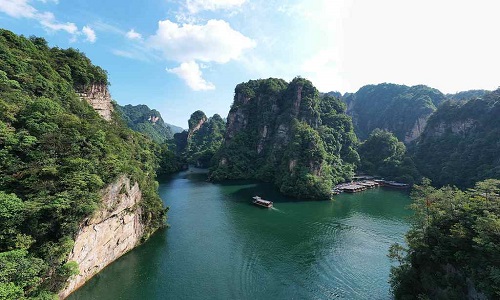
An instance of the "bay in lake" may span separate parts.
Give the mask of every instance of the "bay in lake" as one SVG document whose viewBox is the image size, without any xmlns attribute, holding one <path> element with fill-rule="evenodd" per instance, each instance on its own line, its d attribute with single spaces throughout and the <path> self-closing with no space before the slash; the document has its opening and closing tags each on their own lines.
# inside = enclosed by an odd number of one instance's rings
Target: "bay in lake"
<svg viewBox="0 0 500 300">
<path fill-rule="evenodd" d="M 194 169 L 176 175 L 160 184 L 160 195 L 166 205 L 170 207 L 168 222 L 171 226 L 158 232 L 144 244 L 130 252 L 109 266 L 72 295 L 68 299 L 308 299 L 390 299 L 389 272 L 391 263 L 387 256 L 389 246 L 396 242 L 403 242 L 403 237 L 409 226 L 408 218 L 411 212 L 406 209 L 410 202 L 408 195 L 402 192 L 381 188 L 369 190 L 356 194 L 342 194 L 334 197 L 334 201 L 300 201 L 281 196 L 272 185 L 245 181 L 232 182 L 225 184 L 213 184 L 206 181 L 206 174 L 201 170 Z M 251 198 L 254 194 L 274 202 L 275 209 L 260 208 L 251 204 Z"/>
</svg>

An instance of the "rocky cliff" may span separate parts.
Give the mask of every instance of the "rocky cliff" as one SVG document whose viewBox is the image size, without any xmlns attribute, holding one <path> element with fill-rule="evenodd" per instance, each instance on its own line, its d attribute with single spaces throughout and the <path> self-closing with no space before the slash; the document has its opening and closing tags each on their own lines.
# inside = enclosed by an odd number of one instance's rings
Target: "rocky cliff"
<svg viewBox="0 0 500 300">
<path fill-rule="evenodd" d="M 198 110 L 193 113 L 188 121 L 189 129 L 181 134 L 176 134 L 174 137 L 178 153 L 183 157 L 187 163 L 194 165 L 201 168 L 207 168 L 211 165 L 212 158 L 219 149 L 223 140 L 225 129 L 225 122 L 217 113 L 208 119 L 204 112 Z"/>
<path fill-rule="evenodd" d="M 133 248 L 140 242 L 145 230 L 142 220 L 142 211 L 139 205 L 142 195 L 138 183 L 131 183 L 130 179 L 122 175 L 118 180 L 103 190 L 101 207 L 90 217 L 84 220 L 76 237 L 74 246 L 67 261 L 77 261 L 79 268 L 79 274 L 70 278 L 66 287 L 59 293 L 59 297 L 63 299 L 112 262 Z"/>
<path fill-rule="evenodd" d="M 460 102 L 450 101 L 443 104 L 429 118 L 424 131 L 419 138 L 415 147 L 415 156 L 418 169 L 425 177 L 429 178 L 437 185 L 456 185 L 460 187 L 470 187 L 476 182 L 489 178 L 500 178 L 500 172 L 500 116 L 500 89 L 487 94 L 482 98 L 473 99 L 466 102 Z"/>
<path fill-rule="evenodd" d="M 111 119 L 111 115 L 113 111 L 113 106 L 111 102 L 111 97 L 108 88 L 106 84 L 93 84 L 79 92 L 80 99 L 87 101 L 98 113 L 102 117 L 109 122 Z"/>
<path fill-rule="evenodd" d="M 345 105 L 336 98 L 328 96 L 320 97 L 319 92 L 307 79 L 295 78 L 290 84 L 283 80 L 270 78 L 265 80 L 253 80 L 238 85 L 235 90 L 234 101 L 228 116 L 224 143 L 216 157 L 217 163 L 210 175 L 213 180 L 253 178 L 275 183 L 283 193 L 297 197 L 323 199 L 329 197 L 332 184 L 351 176 L 353 165 L 359 157 L 353 148 L 355 141 L 351 120 L 345 113 Z"/>
<path fill-rule="evenodd" d="M 356 93 L 344 95 L 343 100 L 348 106 L 347 113 L 353 117 L 353 121 L 356 133 L 360 139 L 365 140 L 375 128 L 383 129 L 394 133 L 399 140 L 409 143 L 418 138 L 423 131 L 427 120 L 440 104 L 446 100 L 446 96 L 437 90 L 426 86 L 420 85 L 410 87 L 403 85 L 389 84 L 385 83 L 376 85 L 368 85 L 361 88 Z"/>
</svg>

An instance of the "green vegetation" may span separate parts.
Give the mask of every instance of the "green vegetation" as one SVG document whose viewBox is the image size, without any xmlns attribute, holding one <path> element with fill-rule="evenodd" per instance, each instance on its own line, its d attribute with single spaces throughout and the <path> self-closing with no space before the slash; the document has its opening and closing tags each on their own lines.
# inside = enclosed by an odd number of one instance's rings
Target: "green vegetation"
<svg viewBox="0 0 500 300">
<path fill-rule="evenodd" d="M 183 167 L 184 164 L 179 156 L 177 156 L 175 151 L 176 146 L 171 129 L 172 125 L 168 124 L 164 122 L 160 113 L 156 110 L 151 110 L 147 105 L 138 105 L 134 106 L 130 105 L 121 106 L 114 104 L 121 118 L 125 121 L 127 126 L 133 130 L 141 133 L 148 137 L 160 146 L 155 148 L 159 161 L 159 167 L 157 170 L 157 175 L 168 175 L 180 171 Z M 182 128 L 173 126 L 176 131 Z"/>
<path fill-rule="evenodd" d="M 348 107 L 348 114 L 352 116 L 355 130 L 358 137 L 362 140 L 366 139 L 373 130 L 379 128 L 387 130 L 395 134 L 398 139 L 405 142 L 412 140 L 412 130 L 419 119 L 426 119 L 440 104 L 446 100 L 444 95 L 437 90 L 423 85 L 419 85 L 411 87 L 400 85 L 383 83 L 385 84 L 363 86 L 360 90 L 353 94 L 345 95 L 343 99 Z M 419 125 L 424 126 L 421 121 Z"/>
<path fill-rule="evenodd" d="M 498 257 L 500 250 L 500 180 L 489 179 L 476 184 L 474 188 L 465 192 L 451 187 L 436 189 L 426 184 L 416 187 L 412 195 L 414 202 L 411 206 L 415 212 L 414 223 L 406 236 L 408 248 L 396 244 L 391 247 L 390 256 L 399 262 L 399 266 L 393 268 L 391 272 L 391 283 L 396 299 L 500 299 L 500 261 Z M 480 292 L 484 298 L 475 298 Z"/>
<path fill-rule="evenodd" d="M 212 158 L 222 145 L 225 129 L 225 121 L 217 114 L 207 119 L 206 115 L 201 111 L 196 111 L 191 116 L 188 122 L 189 126 L 189 131 L 187 137 L 187 141 L 184 155 L 188 163 L 199 167 L 206 168 L 210 166 Z"/>
<path fill-rule="evenodd" d="M 160 113 L 156 110 L 151 110 L 147 105 L 128 105 L 122 106 L 116 105 L 115 107 L 127 124 L 127 126 L 133 130 L 144 134 L 149 137 L 154 141 L 161 144 L 173 138 L 173 134 L 168 124 L 165 123 Z"/>
<path fill-rule="evenodd" d="M 211 180 L 240 179 L 256 179 L 275 183 L 283 193 L 298 197 L 317 199 L 329 198 L 333 184 L 340 182 L 352 176 L 355 164 L 360 160 L 355 148 L 357 141 L 353 129 L 351 120 L 345 113 L 345 105 L 339 99 L 329 96 L 321 98 L 316 88 L 307 79 L 295 78 L 290 84 L 281 79 L 270 78 L 265 80 L 253 80 L 236 86 L 234 101 L 229 114 L 225 137 L 225 143 L 215 157 L 215 165 L 211 170 Z"/>
<path fill-rule="evenodd" d="M 370 135 L 367 140 L 362 143 L 358 150 L 360 156 L 361 164 L 359 170 L 369 174 L 382 176 L 384 178 L 412 184 L 419 178 L 419 174 L 411 157 L 406 154 L 406 146 L 396 138 L 391 132 L 375 129 Z"/>
<path fill-rule="evenodd" d="M 500 161 L 499 157 L 500 149 L 500 90 L 496 90 L 479 99 L 474 99 L 467 102 L 446 102 L 430 117 L 427 125 L 415 149 L 415 161 L 420 172 L 426 177 L 430 178 L 434 184 L 439 185 L 453 184 L 459 187 L 470 187 L 476 182 L 488 178 L 500 178 Z"/>
<path fill-rule="evenodd" d="M 145 237 L 164 224 L 166 212 L 157 193 L 157 183 L 154 179 L 158 162 L 156 156 L 158 147 L 148 139 L 120 125 L 115 113 L 112 123 L 104 121 L 86 102 L 79 99 L 75 91 L 84 90 L 89 85 L 97 83 L 107 84 L 107 73 L 91 63 L 84 54 L 74 49 L 49 48 L 44 39 L 22 37 L 5 30 L 0 31 L 0 299 L 48 298 L 62 288 L 66 280 L 78 268 L 74 263 L 65 263 L 73 244 L 73 239 L 81 222 L 98 208 L 100 201 L 99 191 L 122 174 L 126 174 L 139 183 L 144 198 L 141 203 L 146 230 Z"/>
<path fill-rule="evenodd" d="M 470 100 L 472 99 L 481 98 L 490 92 L 491 91 L 483 90 L 467 90 L 469 91 L 464 91 L 453 94 L 448 94 L 447 93 L 446 98 L 451 100 L 458 101 Z"/>
</svg>

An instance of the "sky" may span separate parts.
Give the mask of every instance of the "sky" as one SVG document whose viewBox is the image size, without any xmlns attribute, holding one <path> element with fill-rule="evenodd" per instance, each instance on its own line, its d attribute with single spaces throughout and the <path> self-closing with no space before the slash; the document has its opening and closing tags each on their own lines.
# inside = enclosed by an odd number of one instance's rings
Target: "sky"
<svg viewBox="0 0 500 300">
<path fill-rule="evenodd" d="M 354 92 L 364 85 L 387 82 L 409 85 L 424 84 L 448 93 L 472 89 L 494 90 L 500 86 L 500 44 L 498 40 L 500 0 L 308 0 L 127 0 L 0 0 L 0 27 L 27 36 L 35 35 L 45 38 L 51 46 L 76 48 L 83 52 L 96 64 L 108 71 L 111 96 L 120 104 L 144 104 L 159 111 L 166 122 L 186 128 L 190 113 L 201 109 L 209 116 L 216 113 L 226 117 L 233 99 L 235 85 L 253 79 L 276 77 L 289 81 L 298 76 L 307 78 L 322 92 L 335 91 Z"/>
</svg>

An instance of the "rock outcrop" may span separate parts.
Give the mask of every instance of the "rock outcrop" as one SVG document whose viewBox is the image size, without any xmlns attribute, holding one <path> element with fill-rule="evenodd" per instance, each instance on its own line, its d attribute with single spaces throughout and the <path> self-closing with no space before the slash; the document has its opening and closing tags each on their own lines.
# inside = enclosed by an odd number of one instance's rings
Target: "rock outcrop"
<svg viewBox="0 0 500 300">
<path fill-rule="evenodd" d="M 228 115 L 224 142 L 216 157 L 216 165 L 210 173 L 210 178 L 215 181 L 230 179 L 257 179 L 274 183 L 282 193 L 296 197 L 314 199 L 325 199 L 330 196 L 332 184 L 348 178 L 352 175 L 352 167 L 358 156 L 353 147 L 355 143 L 351 120 L 345 113 L 345 106 L 339 99 L 327 96 L 322 97 L 310 81 L 299 77 L 288 83 L 280 79 L 253 80 L 238 85 L 235 89 L 234 101 Z"/>
<path fill-rule="evenodd" d="M 79 268 L 79 274 L 70 278 L 66 287 L 59 293 L 59 297 L 64 299 L 109 264 L 139 244 L 145 229 L 142 223 L 142 212 L 139 204 L 142 198 L 141 191 L 137 183 L 132 184 L 129 178 L 121 176 L 118 180 L 103 190 L 101 207 L 89 218 L 83 221 L 76 237 L 74 247 L 69 256 L 68 261 L 77 261 Z"/>
<path fill-rule="evenodd" d="M 342 99 L 348 106 L 347 113 L 352 116 L 356 134 L 362 140 L 366 139 L 373 130 L 377 128 L 386 130 L 394 133 L 399 140 L 409 143 L 418 138 L 421 134 L 429 117 L 446 98 L 444 94 L 437 90 L 426 86 L 420 85 L 409 87 L 410 86 L 383 83 L 385 84 L 368 85 L 361 88 L 356 93 L 344 95 Z"/>
<path fill-rule="evenodd" d="M 408 132 L 407 133 L 404 140 L 404 143 L 408 144 L 413 141 L 417 139 L 423 132 L 427 123 L 428 117 L 429 119 L 430 115 L 424 115 L 417 119 L 412 129 Z"/>
<path fill-rule="evenodd" d="M 111 102 L 111 97 L 107 85 L 103 84 L 92 84 L 87 88 L 79 92 L 79 95 L 81 99 L 86 101 L 96 110 L 98 114 L 106 120 L 110 121 L 113 110 L 113 106 Z"/>
</svg>

